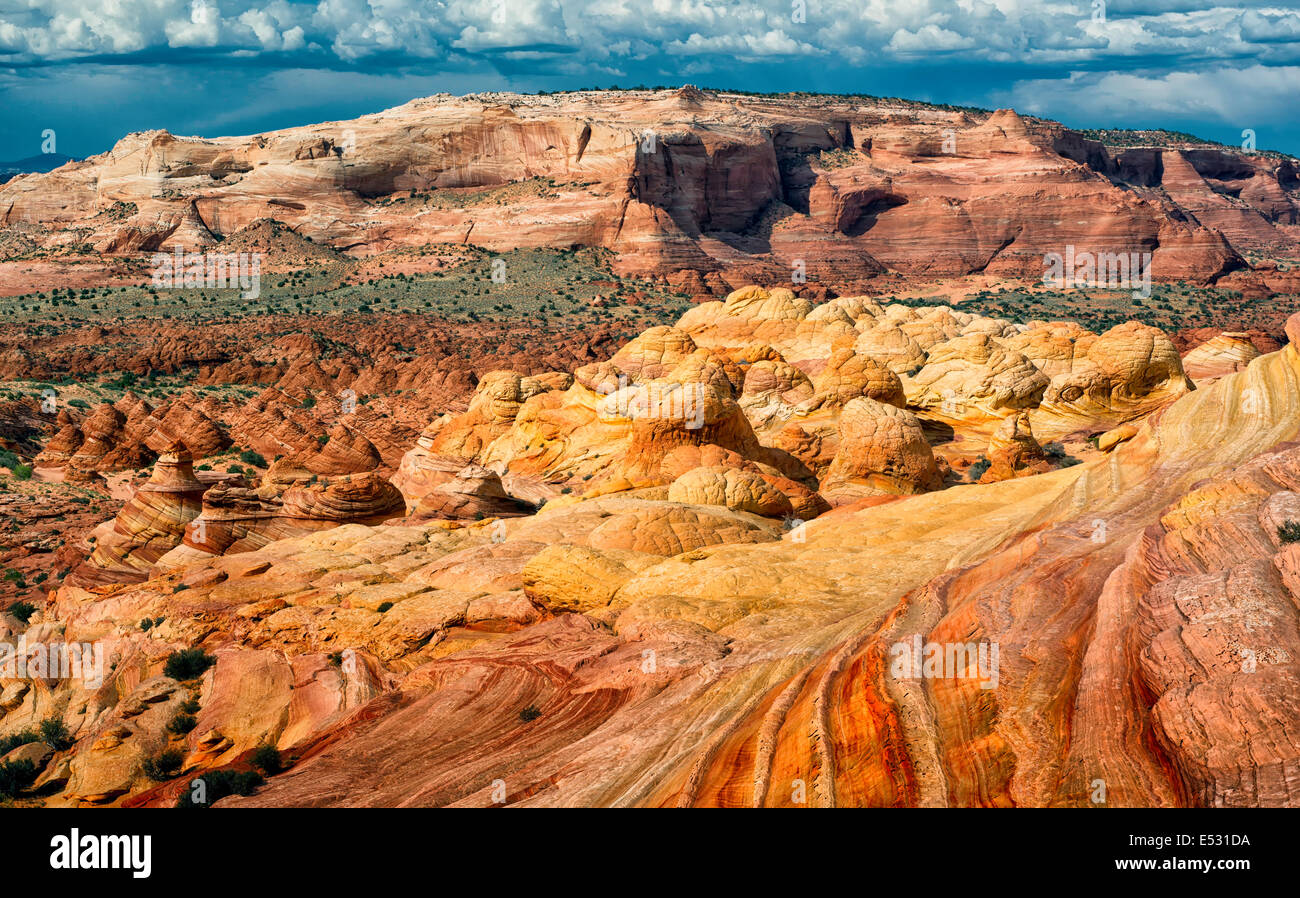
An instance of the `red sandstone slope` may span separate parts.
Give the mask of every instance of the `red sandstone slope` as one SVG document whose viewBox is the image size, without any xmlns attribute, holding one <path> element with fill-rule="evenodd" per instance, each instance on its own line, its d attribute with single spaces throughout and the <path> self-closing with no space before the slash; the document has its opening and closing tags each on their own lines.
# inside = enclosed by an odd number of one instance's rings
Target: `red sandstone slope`
<svg viewBox="0 0 1300 898">
<path fill-rule="evenodd" d="M 354 523 L 331 510 L 366 510 L 360 490 L 296 494 L 307 463 L 288 458 L 263 478 L 282 498 L 215 486 L 201 500 L 210 541 L 186 540 L 165 555 L 128 537 L 159 531 L 175 546 L 179 520 L 196 512 L 180 456 L 119 517 L 118 537 L 98 555 L 148 574 L 91 589 L 66 582 L 28 622 L 0 616 L 0 635 L 99 641 L 120 660 L 102 687 L 63 681 L 46 690 L 13 685 L 4 733 L 61 714 L 76 741 L 41 773 L 49 804 L 170 803 L 189 777 L 244 761 L 259 744 L 274 743 L 292 763 L 256 794 L 223 804 L 302 805 L 1295 805 L 1297 551 L 1278 528 L 1300 519 L 1300 358 L 1293 344 L 1190 388 L 1169 338 L 1131 323 L 1101 335 L 844 298 L 815 308 L 787 291 L 749 288 L 628 341 L 611 359 L 567 374 L 485 376 L 465 412 L 433 421 L 398 473 L 415 518 Z M 922 416 L 983 447 L 1008 480 L 937 478 Z M 997 648 L 994 670 L 898 671 L 894 654 L 915 641 Z M 1081 462 L 1047 471 L 1034 434 L 1117 424 Z M 597 388 L 618 373 L 651 397 L 698 385 L 699 418 Z M 167 655 L 189 645 L 212 651 L 216 663 L 201 679 L 181 684 L 161 674 Z M 856 354 L 902 346 L 890 333 L 912 341 L 906 380 Z M 806 440 L 776 452 L 782 404 L 794 403 Z M 146 762 L 173 748 L 185 758 L 171 783 L 151 781 Z M 193 730 L 172 735 L 165 722 L 190 695 L 199 706 Z M 508 499 L 521 486 L 544 505 L 534 513 Z"/>
<path fill-rule="evenodd" d="M 484 649 L 433 662 L 406 681 L 399 700 L 376 701 L 321 739 L 299 766 L 239 805 L 648 804 L 763 806 L 959 805 L 1292 806 L 1299 800 L 1295 783 L 1297 703 L 1296 546 L 1279 542 L 1278 524 L 1300 517 L 1300 450 L 1295 441 L 1300 356 L 1290 347 L 1173 404 L 1106 460 L 1040 477 L 922 497 L 814 521 L 805 545 L 728 546 L 680 557 L 656 567 L 653 588 L 686 603 L 770 601 L 765 611 L 715 633 L 680 622 L 609 633 L 577 615 L 562 617 Z M 963 678 L 900 679 L 890 669 L 891 648 L 916 636 L 930 641 L 996 641 L 1002 660 L 992 689 Z M 542 713 L 532 724 L 520 724 L 515 710 L 531 703 Z M 647 651 L 659 665 L 646 673 Z"/>
<path fill-rule="evenodd" d="M 1008 109 L 989 115 L 879 100 L 821 97 L 750 97 L 684 89 L 680 91 L 432 97 L 356 119 L 236 138 L 183 138 L 159 131 L 129 134 L 111 151 L 48 173 L 19 177 L 0 188 L 0 224 L 47 227 L 36 239 L 55 247 L 82 233 L 101 254 L 212 246 L 263 219 L 275 219 L 317 242 L 360 256 L 399 246 L 470 242 L 496 250 L 518 247 L 588 245 L 617 250 L 624 271 L 686 278 L 721 277 L 728 285 L 787 279 L 801 261 L 810 279 L 846 286 L 889 268 L 907 273 L 1041 275 L 1043 255 L 1074 244 L 1081 252 L 1152 252 L 1155 278 L 1207 281 L 1242 265 L 1245 251 L 1294 251 L 1300 195 L 1295 161 L 1210 147 L 1111 150 L 1055 123 L 1023 119 Z"/>
</svg>

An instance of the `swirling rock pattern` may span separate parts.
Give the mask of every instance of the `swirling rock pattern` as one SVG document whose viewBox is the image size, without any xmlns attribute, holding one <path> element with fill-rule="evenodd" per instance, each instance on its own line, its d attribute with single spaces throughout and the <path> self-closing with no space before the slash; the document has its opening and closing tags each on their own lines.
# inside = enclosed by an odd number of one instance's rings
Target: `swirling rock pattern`
<svg viewBox="0 0 1300 898">
<path fill-rule="evenodd" d="M 105 640 L 119 661 L 96 696 L 77 683 L 3 692 L 5 731 L 61 712 L 76 740 L 67 781 L 47 798 L 51 804 L 170 804 L 178 785 L 145 782 L 139 765 L 163 744 L 166 716 L 184 699 L 160 669 L 174 647 L 201 644 L 218 658 L 198 686 L 200 726 L 182 740 L 188 773 L 238 761 L 267 741 L 301 759 L 253 796 L 223 799 L 229 805 L 1074 806 L 1297 805 L 1300 544 L 1289 541 L 1300 518 L 1300 355 L 1292 345 L 1191 391 L 1161 342 L 1138 328 L 1118 328 L 1137 344 L 1128 352 L 1083 334 L 1053 334 L 1085 348 L 1056 357 L 1101 382 L 1087 401 L 1144 404 L 1152 394 L 1174 394 L 1132 423 L 1133 435 L 1076 465 L 987 483 L 946 484 L 918 414 L 860 395 L 826 416 L 837 436 L 826 440 L 809 414 L 808 458 L 834 447 L 825 473 L 804 475 L 836 500 L 835 483 L 871 488 L 810 520 L 777 519 L 797 492 L 775 473 L 782 451 L 760 441 L 772 428 L 716 428 L 705 441 L 675 443 L 656 459 L 661 480 L 610 482 L 554 496 L 535 514 L 520 518 L 341 525 L 155 571 L 148 581 L 95 591 L 65 584 L 26 634 Z M 598 394 L 577 381 L 530 395 L 482 451 L 548 476 L 628 457 L 640 412 L 602 422 Z M 294 481 L 281 506 L 340 522 L 386 491 L 367 473 L 336 492 Z M 728 323 L 748 348 L 754 325 L 779 342 L 808 325 L 797 304 L 751 292 L 746 304 L 778 314 L 777 325 Z M 993 433 L 1011 468 L 1032 451 L 1034 409 L 1021 409 Z M 714 426 L 744 413 L 714 378 Z M 899 662 L 928 644 L 940 646 L 936 667 Z M 248 503 L 269 502 L 263 486 L 220 488 Z M 155 475 L 184 493 L 180 458 L 174 472 Z M 485 400 L 463 434 L 486 425 Z M 1007 331 L 984 324 L 955 340 Z M 560 448 L 535 455 L 544 431 Z M 846 303 L 837 313 L 875 314 Z M 140 619 L 162 620 L 145 635 Z"/>
</svg>

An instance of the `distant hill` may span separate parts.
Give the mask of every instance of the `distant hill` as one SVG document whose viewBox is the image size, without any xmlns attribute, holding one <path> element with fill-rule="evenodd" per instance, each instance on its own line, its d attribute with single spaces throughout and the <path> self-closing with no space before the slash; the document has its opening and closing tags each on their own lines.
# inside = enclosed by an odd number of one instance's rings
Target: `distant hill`
<svg viewBox="0 0 1300 898">
<path fill-rule="evenodd" d="M 37 172 L 41 173 L 48 172 L 74 159 L 73 157 L 57 153 L 42 154 L 11 162 L 0 162 L 0 183 L 4 183 L 16 176 L 21 174 Z"/>
<path fill-rule="evenodd" d="M 431 96 L 356 119 L 247 136 L 178 137 L 160 129 L 133 133 L 57 178 L 35 173 L 0 186 L 4 222 L 40 226 L 19 245 L 27 253 L 85 244 L 98 253 L 129 254 L 223 244 L 294 260 L 341 254 L 359 259 L 401 247 L 472 245 L 495 252 L 524 248 L 601 248 L 615 253 L 618 274 L 660 278 L 690 295 L 725 294 L 744 285 L 782 281 L 859 296 L 887 272 L 934 277 L 1042 278 L 1045 260 L 1088 237 L 1101 251 L 1148 252 L 1154 279 L 1208 284 L 1248 265 L 1246 257 L 1300 259 L 1298 163 L 1165 131 L 1078 131 L 1011 111 L 947 109 L 909 101 L 800 94 L 763 97 L 687 87 L 676 89 L 525 95 L 505 93 Z M 279 222 L 239 233 L 260 220 Z"/>
</svg>

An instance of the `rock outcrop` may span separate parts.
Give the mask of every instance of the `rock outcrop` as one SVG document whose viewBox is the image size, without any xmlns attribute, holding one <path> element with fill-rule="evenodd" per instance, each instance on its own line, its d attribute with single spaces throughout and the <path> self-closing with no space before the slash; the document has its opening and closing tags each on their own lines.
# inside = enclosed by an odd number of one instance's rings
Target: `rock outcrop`
<svg viewBox="0 0 1300 898">
<path fill-rule="evenodd" d="M 348 424 L 315 450 L 274 460 L 259 482 L 194 470 L 190 448 L 174 439 L 117 519 L 94 535 L 89 559 L 30 612 L 0 614 L 0 643 L 86 642 L 106 653 L 102 682 L 73 677 L 0 679 L 0 735 L 15 735 L 53 717 L 64 722 L 73 745 L 25 750 L 41 774 L 24 800 L 59 805 L 172 805 L 193 775 L 244 765 L 259 746 L 275 745 L 291 765 L 253 795 L 224 798 L 221 805 L 1094 806 L 1100 777 L 1110 806 L 1296 806 L 1290 775 L 1300 761 L 1297 601 L 1300 585 L 1300 354 L 1293 344 L 1191 387 L 1171 339 L 1136 322 L 1095 334 L 1075 325 L 1007 322 L 944 306 L 908 306 L 848 297 L 817 305 L 788 291 L 746 287 L 569 374 L 491 373 L 462 407 L 436 418 L 400 467 L 406 496 L 375 470 L 321 475 L 310 466 L 367 467 L 381 451 Z M 864 350 L 862 335 L 904 334 L 919 363 L 902 373 Z M 213 664 L 189 677 L 167 662 L 180 648 L 201 648 Z M 124 430 L 136 410 L 110 407 L 99 422 Z M 982 477 L 960 475 L 979 454 L 989 461 Z M 1027 139 L 1007 119 L 1008 141 Z M 1300 343 L 1300 315 L 1286 333 Z"/>
<path fill-rule="evenodd" d="M 72 573 L 73 582 L 89 585 L 136 582 L 146 579 L 149 570 L 166 553 L 181 543 L 188 526 L 201 512 L 204 495 L 217 479 L 209 475 L 203 479 L 196 475 L 189 450 L 183 444 L 173 443 L 159 456 L 149 479 L 139 488 L 114 519 L 98 528 L 90 535 L 94 545 L 93 553 Z"/>
<path fill-rule="evenodd" d="M 101 253 L 144 253 L 210 246 L 235 237 L 250 242 L 272 220 L 319 245 L 364 254 L 397 246 L 474 242 L 488 248 L 601 246 L 617 252 L 623 270 L 707 286 L 713 292 L 802 270 L 810 282 L 843 287 L 871 279 L 887 268 L 914 275 L 1042 276 L 1044 256 L 1074 244 L 1080 252 L 1150 253 L 1155 278 L 1207 281 L 1244 266 L 1243 253 L 1293 242 L 1299 189 L 1292 163 L 1221 147 L 1111 148 L 1052 123 L 1001 110 L 990 115 L 881 100 L 822 97 L 776 98 L 701 92 L 686 103 L 678 91 L 430 97 L 362 118 L 243 137 L 200 139 L 153 131 L 128 134 L 110 151 L 47 173 L 19 176 L 0 186 L 1 225 L 40 225 L 35 238 L 53 246 L 75 231 Z M 101 215 L 116 203 L 134 209 L 129 215 Z M 641 150 L 651 133 L 654 151 Z"/>
<path fill-rule="evenodd" d="M 822 492 L 834 503 L 875 495 L 898 495 L 936 489 L 942 485 L 942 477 L 936 465 L 933 451 L 927 442 L 919 419 L 909 411 L 860 397 L 847 404 L 839 423 L 839 448 L 823 480 Z"/>
</svg>

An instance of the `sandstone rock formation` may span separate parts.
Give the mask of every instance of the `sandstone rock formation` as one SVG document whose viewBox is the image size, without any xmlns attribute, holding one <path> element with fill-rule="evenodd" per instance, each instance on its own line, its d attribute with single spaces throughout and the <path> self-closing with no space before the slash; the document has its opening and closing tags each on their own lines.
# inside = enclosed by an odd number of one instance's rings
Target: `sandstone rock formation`
<svg viewBox="0 0 1300 898">
<path fill-rule="evenodd" d="M 822 492 L 834 503 L 879 494 L 907 494 L 940 488 L 942 481 L 931 447 L 927 443 L 919 420 L 910 412 L 863 397 L 852 401 L 845 408 L 839 423 L 839 448 L 823 481 Z"/>
<path fill-rule="evenodd" d="M 1065 326 L 1017 326 L 948 309 L 882 309 L 843 301 L 821 313 L 792 295 L 754 289 L 675 325 L 694 343 L 661 333 L 601 372 L 627 381 L 608 394 L 581 380 L 489 377 L 464 412 L 438 419 L 406 472 L 428 484 L 416 507 L 461 477 L 474 501 L 516 482 L 550 493 L 535 514 L 487 519 L 353 519 L 380 506 L 401 514 L 407 502 L 375 472 L 312 479 L 294 463 L 271 468 L 260 485 L 210 485 L 201 499 L 207 529 L 232 540 L 221 555 L 186 543 L 148 568 L 144 582 L 62 585 L 29 623 L 3 615 L 0 639 L 100 641 L 116 660 L 103 684 L 0 682 L 0 734 L 59 715 L 76 743 L 44 758 L 48 805 L 171 804 L 192 774 L 243 763 L 259 744 L 277 745 L 293 764 L 253 795 L 222 800 L 236 806 L 491 806 L 503 780 L 508 805 L 1092 806 L 1098 777 L 1112 806 L 1294 806 L 1288 775 L 1297 762 L 1297 564 L 1291 535 L 1300 518 L 1300 354 L 1292 345 L 1190 390 L 1172 342 L 1132 324 L 1097 335 Z M 997 421 L 944 420 L 863 394 L 812 402 L 819 381 L 856 383 L 857 332 L 924 323 L 913 330 L 927 367 L 948 365 L 978 402 L 1009 396 Z M 167 502 L 142 491 L 122 520 L 179 519 L 202 483 L 176 445 L 153 475 Z M 1038 422 L 1104 435 L 1081 464 L 1052 468 Z M 939 676 L 919 674 L 899 657 L 928 642 L 969 652 Z M 169 654 L 193 645 L 212 653 L 215 665 L 183 684 L 162 673 Z M 992 483 L 945 479 L 946 459 L 988 452 Z M 185 758 L 174 780 L 150 781 L 143 770 L 167 746 Z M 759 413 L 744 391 L 755 365 L 754 389 L 790 407 L 789 417 Z M 122 539 L 113 558 L 141 570 L 153 549 Z M 704 411 L 698 419 L 667 399 L 697 383 Z M 196 727 L 170 736 L 167 722 L 196 701 Z"/>
<path fill-rule="evenodd" d="M 1033 435 L 1027 412 L 1021 412 L 1005 419 L 998 427 L 989 443 L 987 454 L 990 465 L 980 478 L 980 482 L 990 482 L 1048 471 L 1043 449 Z"/>
<path fill-rule="evenodd" d="M 387 480 L 374 472 L 278 484 L 271 482 L 272 471 L 260 487 L 252 488 L 244 484 L 215 486 L 203 495 L 201 511 L 186 529 L 182 543 L 157 560 L 158 569 L 166 570 L 211 556 L 247 552 L 279 540 L 351 523 L 378 524 L 406 513 L 400 492 Z"/>
<path fill-rule="evenodd" d="M 140 487 L 115 518 L 95 530 L 92 535 L 95 544 L 92 554 L 73 573 L 74 582 L 92 585 L 140 581 L 145 579 L 150 568 L 171 549 L 180 544 L 187 527 L 200 513 L 204 495 L 216 478 L 201 479 L 195 474 L 189 449 L 175 442 L 158 459 L 149 480 Z"/>
<path fill-rule="evenodd" d="M 128 134 L 110 151 L 44 174 L 21 175 L 0 186 L 0 225 L 40 225 L 32 239 L 54 245 L 80 230 L 100 253 L 145 253 L 215 245 L 223 239 L 252 243 L 271 220 L 312 241 L 363 255 L 396 246 L 473 241 L 494 251 L 525 246 L 601 246 L 616 251 L 625 269 L 723 289 L 805 268 L 810 282 L 844 286 L 871 278 L 887 267 L 910 274 L 1042 275 L 1044 255 L 1076 243 L 1085 252 L 1150 252 L 1156 278 L 1207 281 L 1244 266 L 1242 253 L 1294 241 L 1298 186 L 1293 163 L 1220 147 L 1111 148 L 1057 125 L 1004 110 L 991 114 L 864 98 L 780 98 L 679 91 L 526 95 L 503 94 L 427 98 L 362 118 L 243 137 L 200 139 L 153 131 Z M 101 216 L 116 203 L 134 210 L 127 216 Z M 646 133 L 654 134 L 656 152 L 640 152 Z M 426 203 L 429 196 L 461 201 Z"/>
<path fill-rule="evenodd" d="M 1188 352 L 1182 357 L 1182 364 L 1189 378 L 1199 382 L 1241 370 L 1261 354 L 1247 334 L 1234 332 L 1223 332 Z"/>
<path fill-rule="evenodd" d="M 504 489 L 499 475 L 481 466 L 471 464 L 462 469 L 453 479 L 429 491 L 415 505 L 410 516 L 412 522 L 431 520 L 469 521 L 495 517 L 514 517 L 532 513 L 536 508 L 530 503 L 509 495 Z"/>
</svg>

